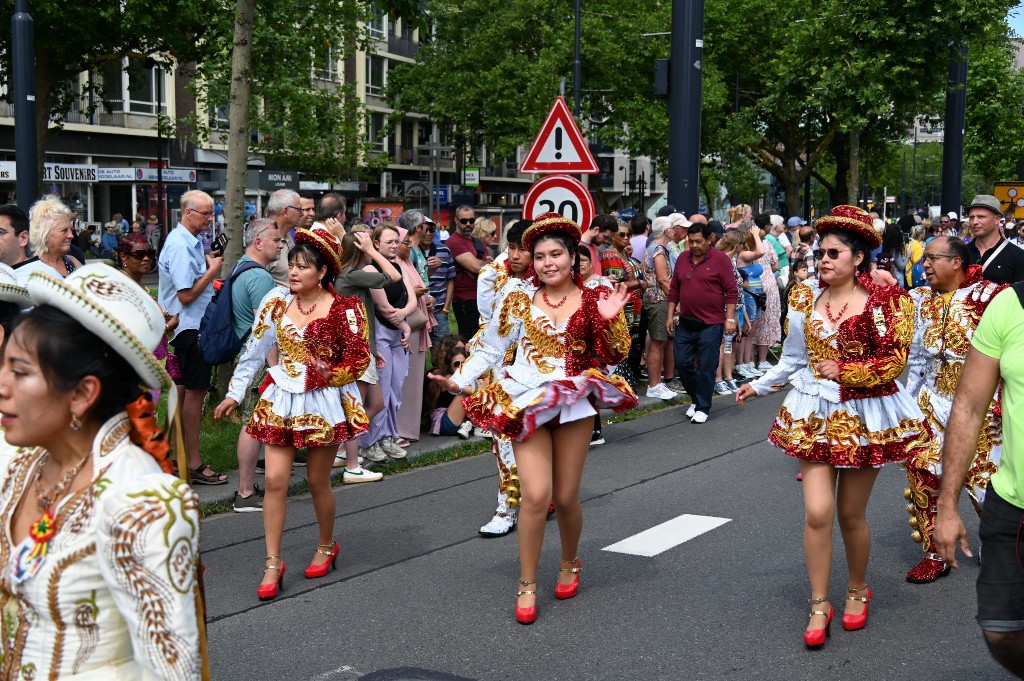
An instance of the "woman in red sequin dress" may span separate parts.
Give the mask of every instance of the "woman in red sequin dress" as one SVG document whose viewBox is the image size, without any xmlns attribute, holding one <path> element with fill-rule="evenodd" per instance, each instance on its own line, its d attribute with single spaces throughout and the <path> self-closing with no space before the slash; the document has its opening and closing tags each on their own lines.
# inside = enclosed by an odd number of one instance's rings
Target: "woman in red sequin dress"
<svg viewBox="0 0 1024 681">
<path fill-rule="evenodd" d="M 804 546 L 811 588 L 812 615 L 803 639 L 808 647 L 819 647 L 825 643 L 834 610 L 828 603 L 834 517 L 838 514 L 849 574 L 843 629 L 853 630 L 865 627 L 871 595 L 865 576 L 870 552 L 870 532 L 866 519 L 866 505 L 881 465 L 905 460 L 925 449 L 930 431 L 911 395 L 896 380 L 906 365 L 914 328 L 914 305 L 904 290 L 873 285 L 870 275 L 870 252 L 881 243 L 866 212 L 856 207 L 838 206 L 815 225 L 821 238 L 820 280 L 806 280 L 792 290 L 787 317 L 789 329 L 780 362 L 762 377 L 738 390 L 737 402 L 783 389 L 789 382 L 793 385 L 770 431 L 769 440 L 800 460 L 805 508 Z"/>
<path fill-rule="evenodd" d="M 581 566 L 577 551 L 583 521 L 579 490 L 595 414 L 601 407 L 624 411 L 636 406 L 637 398 L 623 378 L 608 375 L 607 366 L 621 363 L 628 354 L 630 343 L 623 310 L 630 298 L 625 286 L 585 288 L 574 265 L 580 236 L 579 225 L 553 212 L 541 216 L 522 234 L 523 247 L 531 252 L 535 276 L 528 280 L 511 279 L 500 292 L 493 316 L 481 340 L 463 366 L 449 379 L 430 375 L 452 393 L 466 392 L 484 371 L 497 367 L 495 382 L 463 400 L 467 414 L 475 425 L 511 438 L 522 489 L 518 526 L 521 573 L 515 618 L 526 625 L 536 620 L 536 570 L 540 556 L 549 499 L 554 499 L 562 544 L 561 561 L 555 592 L 557 598 L 570 598 L 576 594 Z"/>
<path fill-rule="evenodd" d="M 340 444 L 368 430 L 369 424 L 356 382 L 370 364 L 366 311 L 358 296 L 338 296 L 330 284 L 339 273 L 341 250 L 336 238 L 325 229 L 297 230 L 295 244 L 288 257 L 290 290 L 278 286 L 264 298 L 254 320 L 253 331 L 240 356 L 225 398 L 215 410 L 215 418 L 230 414 L 242 399 L 244 391 L 275 345 L 278 350 L 278 362 L 271 367 L 246 431 L 266 446 L 266 488 L 263 509 L 267 554 L 264 576 L 258 590 L 259 599 L 275 598 L 286 568 L 280 552 L 287 505 L 287 490 L 296 449 L 307 448 L 307 476 L 320 532 L 313 559 L 305 571 L 306 578 L 323 577 L 335 563 L 340 548 L 334 538 L 335 500 L 329 476 Z"/>
</svg>

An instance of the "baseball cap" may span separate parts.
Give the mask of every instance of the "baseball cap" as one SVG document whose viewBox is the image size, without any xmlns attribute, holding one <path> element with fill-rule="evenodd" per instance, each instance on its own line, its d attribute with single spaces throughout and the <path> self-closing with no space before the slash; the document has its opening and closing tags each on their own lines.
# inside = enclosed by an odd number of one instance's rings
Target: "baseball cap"
<svg viewBox="0 0 1024 681">
<path fill-rule="evenodd" d="M 792 228 L 805 225 L 808 223 L 799 216 L 793 216 L 788 219 L 787 224 L 787 228 Z"/>
<path fill-rule="evenodd" d="M 671 226 L 680 226 L 688 228 L 691 224 L 683 214 L 679 213 L 673 213 L 668 216 L 670 218 L 671 222 L 670 221 Z"/>
<path fill-rule="evenodd" d="M 659 217 L 664 216 L 668 216 L 672 214 L 677 212 L 677 210 L 672 204 L 667 204 L 663 206 L 658 210 L 657 215 Z"/>
<path fill-rule="evenodd" d="M 955 221 L 958 220 L 958 216 L 956 212 L 952 211 L 951 211 L 945 216 L 947 217 L 951 220 Z M 995 211 L 998 212 L 1000 211 Z"/>
<path fill-rule="evenodd" d="M 720 221 L 716 219 L 708 220 L 708 225 L 716 235 L 720 239 L 724 234 L 724 226 Z"/>
</svg>

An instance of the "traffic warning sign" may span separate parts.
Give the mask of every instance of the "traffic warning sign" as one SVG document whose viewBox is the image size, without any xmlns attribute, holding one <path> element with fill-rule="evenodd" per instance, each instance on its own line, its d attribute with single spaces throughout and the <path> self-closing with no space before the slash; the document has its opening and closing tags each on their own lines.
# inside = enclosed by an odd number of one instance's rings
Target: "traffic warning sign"
<svg viewBox="0 0 1024 681">
<path fill-rule="evenodd" d="M 589 147 L 569 109 L 563 97 L 559 96 L 543 124 L 539 133 L 525 156 L 519 169 L 521 173 L 598 173 L 598 167 Z"/>
</svg>

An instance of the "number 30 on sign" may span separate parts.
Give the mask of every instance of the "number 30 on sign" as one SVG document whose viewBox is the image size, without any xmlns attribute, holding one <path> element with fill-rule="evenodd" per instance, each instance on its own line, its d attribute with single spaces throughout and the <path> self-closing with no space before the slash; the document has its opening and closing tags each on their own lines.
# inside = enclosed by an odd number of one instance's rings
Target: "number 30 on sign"
<svg viewBox="0 0 1024 681">
<path fill-rule="evenodd" d="M 531 220 L 546 212 L 555 212 L 578 223 L 583 231 L 587 230 L 594 217 L 595 211 L 593 201 L 588 190 L 574 177 L 563 175 L 551 175 L 543 178 L 532 185 L 524 200 L 523 209 L 523 217 Z"/>
</svg>

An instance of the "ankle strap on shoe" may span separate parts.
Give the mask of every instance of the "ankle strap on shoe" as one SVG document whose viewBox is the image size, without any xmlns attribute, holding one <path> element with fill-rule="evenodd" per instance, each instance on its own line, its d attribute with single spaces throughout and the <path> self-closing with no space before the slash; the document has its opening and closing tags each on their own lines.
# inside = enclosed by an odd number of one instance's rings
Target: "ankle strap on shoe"
<svg viewBox="0 0 1024 681">
<path fill-rule="evenodd" d="M 269 561 L 275 559 L 282 563 L 280 555 L 272 555 L 266 557 L 265 561 Z M 281 568 L 280 563 L 277 565 L 266 565 L 264 569 L 274 569 L 280 571 Z"/>
<path fill-rule="evenodd" d="M 847 600 L 852 601 L 858 601 L 866 604 L 870 602 L 870 598 L 866 596 L 851 596 L 847 595 Z M 848 588 L 848 593 L 856 594 L 864 591 L 868 590 L 868 585 L 866 584 L 861 587 L 857 588 L 851 587 Z"/>
<path fill-rule="evenodd" d="M 517 596 L 528 595 L 534 595 L 537 593 L 536 590 L 525 590 L 521 589 L 517 591 Z M 524 580 L 519 581 L 520 586 L 524 587 L 536 584 L 535 580 L 530 581 Z"/>
<path fill-rule="evenodd" d="M 572 560 L 562 560 L 561 563 L 572 563 L 573 567 L 571 568 L 559 568 L 559 572 L 577 573 L 581 572 L 582 568 L 579 556 L 575 556 Z"/>
<path fill-rule="evenodd" d="M 819 598 L 811 599 L 807 599 L 807 602 L 813 605 L 817 605 L 819 604 L 828 602 L 828 596 Z"/>
<path fill-rule="evenodd" d="M 336 540 L 331 542 L 333 543 L 327 544 L 317 544 L 316 552 L 325 555 L 332 555 L 334 549 L 337 544 Z"/>
</svg>

